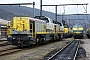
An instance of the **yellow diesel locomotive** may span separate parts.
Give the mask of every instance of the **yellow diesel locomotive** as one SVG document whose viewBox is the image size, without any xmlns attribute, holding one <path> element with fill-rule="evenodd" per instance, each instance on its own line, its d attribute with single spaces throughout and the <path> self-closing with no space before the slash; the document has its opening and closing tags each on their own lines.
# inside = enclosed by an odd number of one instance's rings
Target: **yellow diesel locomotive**
<svg viewBox="0 0 90 60">
<path fill-rule="evenodd" d="M 67 37 L 72 37 L 72 33 L 71 30 L 67 24 L 65 24 L 64 27 L 64 37 L 67 38 L 65 37 L 69 38 Z"/>
<path fill-rule="evenodd" d="M 83 33 L 84 29 L 82 25 L 80 24 L 75 24 L 72 29 L 73 31 L 73 37 L 76 38 L 83 38 Z"/>
<path fill-rule="evenodd" d="M 8 30 L 8 37 L 7 38 L 8 42 L 12 44 L 12 45 L 21 46 L 26 46 L 34 44 L 44 43 L 49 41 L 53 41 L 58 39 L 62 39 L 63 37 L 63 31 L 59 30 L 61 29 L 59 24 L 54 24 L 51 19 L 46 17 L 41 17 L 45 19 L 40 20 L 42 19 L 38 19 L 29 17 L 14 17 L 12 22 L 11 22 L 7 24 Z"/>
<path fill-rule="evenodd" d="M 86 34 L 89 39 L 90 37 L 90 27 L 86 29 Z"/>
</svg>

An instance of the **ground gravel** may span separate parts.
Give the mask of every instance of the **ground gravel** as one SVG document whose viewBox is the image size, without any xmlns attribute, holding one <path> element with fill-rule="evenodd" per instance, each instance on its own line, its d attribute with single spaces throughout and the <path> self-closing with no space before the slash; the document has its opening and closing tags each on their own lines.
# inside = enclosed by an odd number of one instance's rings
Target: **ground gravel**
<svg viewBox="0 0 90 60">
<path fill-rule="evenodd" d="M 64 47 L 67 43 L 68 42 L 72 41 L 74 39 L 72 38 L 66 38 L 61 41 L 58 41 L 53 43 L 45 44 L 45 45 L 34 48 L 26 50 L 25 50 L 11 54 L 10 55 L 2 56 L 1 55 L 0 60 L 43 60 L 43 57 L 47 55 L 47 54 L 55 49 L 58 49 Z"/>
</svg>

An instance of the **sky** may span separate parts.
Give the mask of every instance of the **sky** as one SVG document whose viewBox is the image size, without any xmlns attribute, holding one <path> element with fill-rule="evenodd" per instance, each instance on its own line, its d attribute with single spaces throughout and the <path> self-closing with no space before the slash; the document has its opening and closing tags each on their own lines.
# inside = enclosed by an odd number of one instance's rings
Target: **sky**
<svg viewBox="0 0 90 60">
<path fill-rule="evenodd" d="M 57 13 L 60 14 L 64 14 L 62 13 L 67 14 L 78 14 L 76 13 L 80 14 L 78 13 L 82 14 L 86 14 L 85 7 L 86 9 L 86 5 L 81 6 L 83 5 L 76 6 L 78 5 L 71 5 L 69 6 L 58 6 L 57 9 Z M 90 5 L 90 0 L 42 0 L 42 4 L 45 5 L 52 5 L 56 4 L 54 5 L 65 4 L 79 4 L 88 3 L 87 10 L 87 14 L 90 14 L 90 8 L 88 7 L 90 7 L 89 3 Z M 4 0 L 0 0 L 0 4 L 4 4 L 2 3 L 6 4 L 11 3 L 32 3 L 34 1 L 35 3 L 35 8 L 40 9 L 40 0 Z M 42 8 L 43 10 L 55 13 L 55 7 L 53 6 L 43 6 Z M 26 5 L 24 6 L 31 7 L 32 7 L 32 5 Z"/>
</svg>

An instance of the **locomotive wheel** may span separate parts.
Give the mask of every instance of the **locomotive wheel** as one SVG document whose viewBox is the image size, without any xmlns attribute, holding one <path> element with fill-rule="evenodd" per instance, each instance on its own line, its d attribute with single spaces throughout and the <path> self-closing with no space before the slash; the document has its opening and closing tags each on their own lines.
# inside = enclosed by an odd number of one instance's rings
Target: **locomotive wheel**
<svg viewBox="0 0 90 60">
<path fill-rule="evenodd" d="M 18 47 L 21 48 L 23 47 L 21 43 Z"/>
<path fill-rule="evenodd" d="M 39 39 L 37 37 L 36 41 L 36 45 L 40 44 L 39 43 Z"/>
<path fill-rule="evenodd" d="M 60 40 L 64 39 L 63 38 L 63 34 L 61 34 Z"/>
</svg>

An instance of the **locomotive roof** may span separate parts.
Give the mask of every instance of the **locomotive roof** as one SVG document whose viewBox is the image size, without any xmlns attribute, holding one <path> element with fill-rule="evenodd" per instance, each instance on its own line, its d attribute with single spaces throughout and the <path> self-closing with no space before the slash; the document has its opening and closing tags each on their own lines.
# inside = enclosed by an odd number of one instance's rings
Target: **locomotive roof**
<svg viewBox="0 0 90 60">
<path fill-rule="evenodd" d="M 45 21 L 39 19 L 28 17 L 24 17 L 26 16 L 22 17 L 13 17 L 16 18 L 25 19 L 25 20 L 29 19 L 37 22 L 41 22 L 46 23 Z"/>
<path fill-rule="evenodd" d="M 73 28 L 80 27 L 84 28 L 83 27 L 81 24 L 78 23 L 74 25 Z"/>
<path fill-rule="evenodd" d="M 53 23 L 58 24 L 61 26 L 62 26 L 61 22 L 60 22 L 53 20 Z"/>
<path fill-rule="evenodd" d="M 33 20 L 37 22 L 41 22 L 46 23 L 46 22 L 40 19 L 32 18 L 30 18 L 28 19 Z"/>
</svg>

